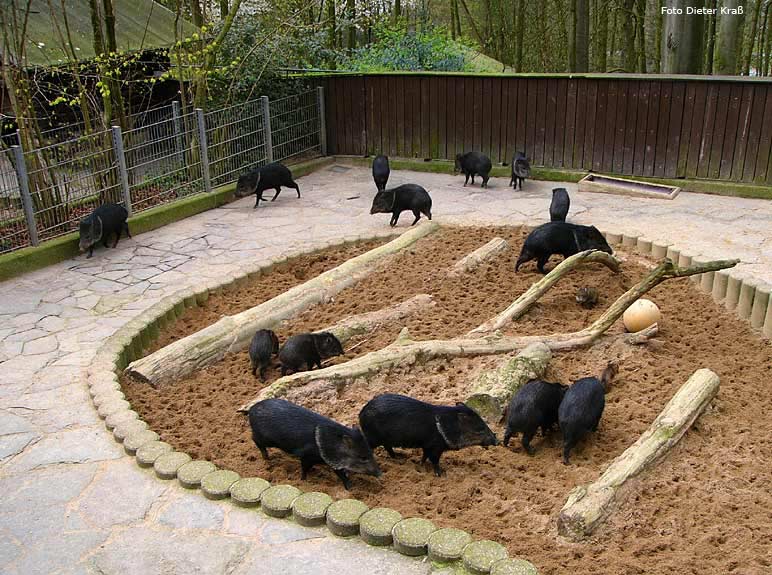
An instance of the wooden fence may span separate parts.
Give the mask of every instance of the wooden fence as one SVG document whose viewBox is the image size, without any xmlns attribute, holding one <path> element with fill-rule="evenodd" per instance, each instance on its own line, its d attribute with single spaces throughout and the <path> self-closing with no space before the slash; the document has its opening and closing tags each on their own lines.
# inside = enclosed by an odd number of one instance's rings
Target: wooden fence
<svg viewBox="0 0 772 575">
<path fill-rule="evenodd" d="M 332 154 L 361 155 L 382 153 L 398 157 L 452 159 L 456 153 L 478 149 L 490 156 L 494 163 L 509 163 L 515 150 L 524 150 L 533 165 L 629 175 L 672 178 L 699 178 L 772 184 L 772 82 L 737 78 L 637 76 L 495 76 L 387 74 L 327 76 L 319 79 L 325 91 L 328 152 Z"/>
</svg>

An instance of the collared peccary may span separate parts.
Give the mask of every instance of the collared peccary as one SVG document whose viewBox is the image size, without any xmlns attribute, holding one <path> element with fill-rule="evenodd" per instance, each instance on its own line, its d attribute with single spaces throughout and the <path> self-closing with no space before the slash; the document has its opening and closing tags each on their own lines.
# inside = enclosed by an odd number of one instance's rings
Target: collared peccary
<svg viewBox="0 0 772 575">
<path fill-rule="evenodd" d="M 589 309 L 593 308 L 598 303 L 598 293 L 597 289 L 590 287 L 582 287 L 577 289 L 575 300 L 583 307 Z"/>
<path fill-rule="evenodd" d="M 386 187 L 389 178 L 390 172 L 388 157 L 384 155 L 378 155 L 374 160 L 372 166 L 372 175 L 378 191 L 384 191 Z"/>
<path fill-rule="evenodd" d="M 254 334 L 249 347 L 249 353 L 252 369 L 252 376 L 256 375 L 257 368 L 260 367 L 260 377 L 261 381 L 265 381 L 265 371 L 269 364 L 271 356 L 279 353 L 279 340 L 275 333 L 271 330 L 265 329 L 261 329 Z"/>
<path fill-rule="evenodd" d="M 610 381 L 618 372 L 618 365 L 612 362 L 607 365 L 600 378 L 592 377 L 581 378 L 573 383 L 565 393 L 558 411 L 558 419 L 563 438 L 563 463 L 569 465 L 570 450 L 590 431 L 596 431 L 605 406 L 605 395 L 610 385 Z"/>
<path fill-rule="evenodd" d="M 593 226 L 586 226 L 562 222 L 550 222 L 541 225 L 531 231 L 524 243 L 515 268 L 517 273 L 521 265 L 533 259 L 537 259 L 537 269 L 543 274 L 547 273 L 544 267 L 552 254 L 560 254 L 565 258 L 585 250 L 594 249 L 611 254 L 612 250 L 599 230 Z"/>
<path fill-rule="evenodd" d="M 395 188 L 378 192 L 372 202 L 370 214 L 383 213 L 393 213 L 390 222 L 390 226 L 395 227 L 402 212 L 411 210 L 416 220 L 410 225 L 415 225 L 419 220 L 422 213 L 430 220 L 432 219 L 431 211 L 432 201 L 427 191 L 421 186 L 414 184 L 404 184 Z"/>
<path fill-rule="evenodd" d="M 279 360 L 281 364 L 281 376 L 285 375 L 291 370 L 292 372 L 303 371 L 302 366 L 306 365 L 306 370 L 311 370 L 315 365 L 321 369 L 321 360 L 338 355 L 342 355 L 344 351 L 339 340 L 331 332 L 322 332 L 318 333 L 305 333 L 292 336 L 286 341 L 279 352 Z"/>
<path fill-rule="evenodd" d="M 475 175 L 479 175 L 482 179 L 481 187 L 486 189 L 492 165 L 490 159 L 482 153 L 473 151 L 462 154 L 457 154 L 455 160 L 454 173 L 462 172 L 465 176 L 465 187 L 469 181 L 470 177 L 473 185 Z"/>
<path fill-rule="evenodd" d="M 128 213 L 123 206 L 113 203 L 106 203 L 96 208 L 92 214 L 80 221 L 80 237 L 79 246 L 80 252 L 89 251 L 87 258 L 92 257 L 94 246 L 101 240 L 105 248 L 108 246 L 108 239 L 111 234 L 115 234 L 114 249 L 117 245 L 123 230 L 126 232 L 127 237 L 131 238 L 127 221 Z"/>
<path fill-rule="evenodd" d="M 314 465 L 324 463 L 332 468 L 348 491 L 351 486 L 348 476 L 349 472 L 380 476 L 381 472 L 373 456 L 373 452 L 358 427 L 349 428 L 317 413 L 282 399 L 267 399 L 257 403 L 250 408 L 248 415 L 254 441 L 264 459 L 269 460 L 268 447 L 275 447 L 301 460 L 301 479 L 306 479 L 307 473 Z"/>
<path fill-rule="evenodd" d="M 506 447 L 513 433 L 522 433 L 521 439 L 523 447 L 529 455 L 533 455 L 535 451 L 530 442 L 540 427 L 544 436 L 558 420 L 558 409 L 568 387 L 559 383 L 555 383 L 538 380 L 531 380 L 519 389 L 512 399 L 508 408 L 506 428 L 503 443 Z"/>
<path fill-rule="evenodd" d="M 364 406 L 359 415 L 360 426 L 371 448 L 383 445 L 390 456 L 395 457 L 393 447 L 416 448 L 423 448 L 422 463 L 429 459 L 437 476 L 443 474 L 439 464 L 442 453 L 447 450 L 456 450 L 477 445 L 485 447 L 498 444 L 495 435 L 477 413 L 463 403 L 458 403 L 454 406 L 433 405 L 406 396 L 393 394 L 384 394 L 375 397 Z"/>
<path fill-rule="evenodd" d="M 519 183 L 520 190 L 522 190 L 522 185 L 525 179 L 530 178 L 530 165 L 526 157 L 524 152 L 516 152 L 513 156 L 511 167 L 511 176 L 510 185 L 512 185 L 514 189 L 517 189 Z"/>
<path fill-rule="evenodd" d="M 236 197 L 242 198 L 252 194 L 256 194 L 256 200 L 254 208 L 257 208 L 260 200 L 265 200 L 262 197 L 262 192 L 269 189 L 274 189 L 277 191 L 271 201 L 274 201 L 278 197 L 282 186 L 293 188 L 296 190 L 298 198 L 302 197 L 298 186 L 293 180 L 291 172 L 287 167 L 278 162 L 273 162 L 244 174 L 239 177 L 235 193 Z"/>
<path fill-rule="evenodd" d="M 556 188 L 552 190 L 552 198 L 549 211 L 550 215 L 550 220 L 553 222 L 564 222 L 568 213 L 570 205 L 570 199 L 567 190 L 564 188 Z"/>
</svg>

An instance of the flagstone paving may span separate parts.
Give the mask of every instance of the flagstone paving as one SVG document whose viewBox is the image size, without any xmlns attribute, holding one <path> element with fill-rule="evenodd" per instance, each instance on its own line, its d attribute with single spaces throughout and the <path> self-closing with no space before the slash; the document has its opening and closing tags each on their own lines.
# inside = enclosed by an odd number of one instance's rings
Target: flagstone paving
<svg viewBox="0 0 772 575">
<path fill-rule="evenodd" d="M 91 259 L 81 256 L 2 283 L 0 319 L 0 574 L 234 573 L 426 574 L 430 564 L 366 545 L 360 541 L 335 538 L 326 529 L 302 527 L 224 502 L 210 501 L 172 481 L 159 481 L 151 470 L 140 469 L 106 430 L 89 400 L 83 373 L 102 341 L 139 312 L 177 290 L 224 277 L 244 265 L 354 237 L 388 232 L 388 214 L 368 215 L 374 189 L 369 170 L 360 168 L 324 169 L 299 180 L 303 199 L 286 194 L 253 210 L 253 199 L 247 198 L 122 242 L 116 249 L 97 249 Z M 525 192 L 513 192 L 500 177 L 491 180 L 489 190 L 462 186 L 462 177 L 410 172 L 393 172 L 389 184 L 417 182 L 431 191 L 435 222 L 459 224 L 514 224 L 546 221 L 552 186 L 565 186 L 571 195 L 569 220 L 676 244 L 694 255 L 742 258 L 741 269 L 772 284 L 772 202 L 683 193 L 672 202 L 601 194 L 578 194 L 574 185 L 527 181 Z M 413 219 L 406 213 L 397 230 L 405 230 Z"/>
</svg>

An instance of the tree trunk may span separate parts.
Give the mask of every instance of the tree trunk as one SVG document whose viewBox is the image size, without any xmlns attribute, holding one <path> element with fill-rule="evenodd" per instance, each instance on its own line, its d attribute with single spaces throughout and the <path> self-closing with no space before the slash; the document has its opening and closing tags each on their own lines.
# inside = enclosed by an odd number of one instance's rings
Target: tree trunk
<svg viewBox="0 0 772 575">
<path fill-rule="evenodd" d="M 509 248 L 508 243 L 503 238 L 496 237 L 484 245 L 455 263 L 448 273 L 449 276 L 458 276 L 473 270 L 482 263 L 496 257 L 498 255 Z"/>
<path fill-rule="evenodd" d="M 597 12 L 597 28 L 596 35 L 597 37 L 595 57 L 595 70 L 605 74 L 607 67 L 608 33 L 608 9 L 604 6 L 600 6 L 600 0 L 597 4 L 599 8 Z"/>
<path fill-rule="evenodd" d="M 635 50 L 635 29 L 634 14 L 633 10 L 636 0 L 623 0 L 621 7 L 622 12 L 622 20 L 621 24 L 622 28 L 623 47 L 623 67 L 625 71 L 630 73 L 635 72 L 637 62 Z"/>
<path fill-rule="evenodd" d="M 228 0 L 219 0 L 220 16 L 221 20 L 226 20 L 227 16 L 230 11 L 229 9 Z M 313 15 L 313 9 L 311 6 L 312 13 Z"/>
<path fill-rule="evenodd" d="M 203 14 L 199 0 L 188 0 L 189 7 L 193 23 L 196 27 L 200 28 L 204 25 L 204 21 Z"/>
<path fill-rule="evenodd" d="M 662 48 L 663 26 L 662 0 L 656 0 L 655 27 L 655 64 L 654 71 L 658 73 L 662 71 Z"/>
<path fill-rule="evenodd" d="M 742 71 L 745 76 L 750 75 L 750 69 L 758 28 L 758 22 L 762 0 L 755 0 L 755 3 L 750 24 L 750 28 L 748 31 L 748 35 L 746 51 Z"/>
<path fill-rule="evenodd" d="M 770 1 L 765 1 L 764 4 L 762 20 L 759 31 L 759 41 L 756 62 L 756 74 L 760 76 L 765 76 L 765 54 L 767 39 L 767 27 L 770 4 Z"/>
<path fill-rule="evenodd" d="M 347 32 L 346 36 L 347 38 L 346 47 L 349 52 L 353 51 L 356 47 L 356 34 L 355 19 L 356 15 L 355 10 L 355 0 L 346 0 L 346 20 Z"/>
<path fill-rule="evenodd" d="M 395 21 L 399 19 L 402 15 L 401 0 L 395 0 L 394 7 L 394 17 Z"/>
<path fill-rule="evenodd" d="M 108 69 L 107 79 L 103 76 L 102 81 L 106 81 L 109 87 L 109 96 L 113 114 L 106 126 L 107 127 L 113 124 L 116 117 L 119 124 L 124 130 L 128 129 L 127 113 L 124 107 L 121 86 L 118 76 L 120 72 L 118 61 L 111 61 L 109 56 L 118 52 L 115 27 L 116 22 L 112 0 L 103 0 L 103 4 L 105 25 L 105 51 L 107 54 L 109 65 L 115 69 Z"/>
<path fill-rule="evenodd" d="M 668 74 L 699 74 L 701 70 L 703 50 L 704 15 L 692 14 L 687 14 L 687 5 L 698 9 L 704 5 L 704 0 L 695 1 L 689 0 L 667 0 L 666 5 L 668 9 L 680 10 L 682 14 L 670 13 L 664 14 L 664 25 L 662 41 L 662 72 Z"/>
<path fill-rule="evenodd" d="M 740 30 L 743 22 L 744 16 L 739 14 L 726 13 L 721 15 L 718 25 L 718 29 L 715 64 L 715 75 L 735 75 L 738 71 L 738 54 L 741 48 L 740 42 L 741 38 Z M 722 0 L 723 7 L 732 10 L 736 10 L 740 4 L 740 0 Z"/>
<path fill-rule="evenodd" d="M 528 346 L 513 358 L 506 359 L 496 370 L 483 372 L 471 388 L 465 403 L 490 424 L 498 423 L 501 419 L 505 409 L 513 396 L 524 384 L 533 379 L 542 378 L 552 355 L 550 348 L 541 342 L 537 342 Z"/>
<path fill-rule="evenodd" d="M 568 20 L 570 25 L 568 39 L 568 59 L 569 71 L 576 72 L 577 60 L 577 5 L 580 0 L 569 0 L 569 16 Z"/>
<path fill-rule="evenodd" d="M 589 0 L 576 0 L 575 35 L 575 72 L 589 72 L 589 66 Z"/>
<path fill-rule="evenodd" d="M 328 50 L 335 50 L 337 46 L 336 39 L 337 36 L 336 31 L 336 9 L 335 0 L 327 0 L 327 24 L 328 30 L 327 34 L 328 40 Z"/>
<path fill-rule="evenodd" d="M 525 15 L 526 7 L 525 0 L 518 0 L 516 42 L 516 49 L 515 68 L 517 73 L 524 72 L 523 57 L 523 43 L 525 32 Z"/>
<path fill-rule="evenodd" d="M 706 58 L 704 72 L 708 75 L 713 74 L 715 51 L 715 47 L 717 24 L 717 16 L 715 13 L 708 16 L 708 30 L 706 36 Z M 716 10 L 717 8 L 717 0 L 710 0 L 709 4 L 709 8 Z"/>
<path fill-rule="evenodd" d="M 463 9 L 468 21 L 477 40 L 480 46 L 485 46 L 486 42 L 479 31 L 475 22 L 469 10 L 465 0 L 460 0 Z"/>
<path fill-rule="evenodd" d="M 636 0 L 636 12 L 635 16 L 636 26 L 636 38 L 638 43 L 637 54 L 637 63 L 638 61 L 637 71 L 640 73 L 647 74 L 647 64 L 646 47 L 645 28 L 646 0 Z"/>
<path fill-rule="evenodd" d="M 586 538 L 601 523 L 605 520 L 620 501 L 627 481 L 653 466 L 674 447 L 719 391 L 719 377 L 708 369 L 698 369 L 676 393 L 644 434 L 630 447 L 612 462 L 599 479 L 592 484 L 575 488 L 569 496 L 558 517 L 558 533 L 576 540 Z"/>
<path fill-rule="evenodd" d="M 257 306 L 233 316 L 226 316 L 206 328 L 179 340 L 145 357 L 132 362 L 127 369 L 128 373 L 155 386 L 173 381 L 220 359 L 228 352 L 237 351 L 247 346 L 256 329 L 268 328 L 316 304 L 326 301 L 333 295 L 354 284 L 377 269 L 386 258 L 412 245 L 421 238 L 436 231 L 439 226 L 433 223 L 425 223 L 410 230 L 388 243 L 349 260 L 340 265 Z"/>
</svg>

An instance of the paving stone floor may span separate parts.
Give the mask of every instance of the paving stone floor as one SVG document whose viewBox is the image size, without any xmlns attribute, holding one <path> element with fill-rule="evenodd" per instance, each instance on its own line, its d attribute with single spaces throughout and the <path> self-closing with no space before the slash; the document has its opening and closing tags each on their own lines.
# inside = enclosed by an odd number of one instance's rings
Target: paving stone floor
<svg viewBox="0 0 772 575">
<path fill-rule="evenodd" d="M 238 270 L 243 263 L 270 259 L 287 252 L 387 229 L 389 214 L 368 215 L 374 189 L 368 169 L 328 167 L 301 179 L 302 200 L 285 190 L 278 200 L 253 210 L 251 197 L 119 243 L 118 249 L 98 249 L 91 260 L 81 256 L 3 283 L 0 304 L 0 574 L 179 574 L 206 573 L 425 574 L 429 563 L 333 537 L 323 529 L 308 529 L 221 502 L 212 502 L 138 468 L 104 428 L 90 402 L 82 375 L 103 340 L 140 311 L 175 291 Z M 600 194 L 580 194 L 568 183 L 572 203 L 569 220 L 674 243 L 696 255 L 740 258 L 745 271 L 772 284 L 772 202 L 683 193 L 674 201 L 639 199 Z M 488 190 L 462 186 L 462 177 L 394 171 L 389 184 L 416 182 L 426 187 L 432 194 L 434 219 L 443 224 L 513 224 L 546 220 L 552 187 L 565 184 L 527 181 L 525 192 L 512 192 L 504 178 L 492 179 Z M 406 212 L 398 228 L 404 231 L 413 219 Z"/>
</svg>

